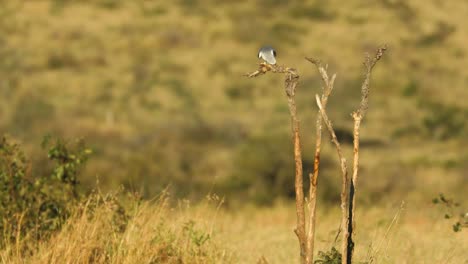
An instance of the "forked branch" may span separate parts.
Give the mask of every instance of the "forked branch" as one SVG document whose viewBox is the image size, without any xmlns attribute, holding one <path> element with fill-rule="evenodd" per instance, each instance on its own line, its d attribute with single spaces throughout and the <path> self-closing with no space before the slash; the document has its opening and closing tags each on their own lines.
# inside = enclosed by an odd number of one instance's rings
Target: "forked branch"
<svg viewBox="0 0 468 264">
<path fill-rule="evenodd" d="M 316 145 L 314 157 L 314 164 L 313 173 L 309 174 L 310 185 L 309 192 L 309 210 L 307 234 L 307 263 L 313 263 L 313 257 L 315 236 L 316 218 L 317 189 L 317 182 L 319 173 L 322 132 L 322 116 L 319 109 L 317 114 L 316 123 Z M 333 75 L 331 79 L 329 78 L 326 69 L 326 65 L 324 68 L 319 60 L 309 58 L 305 58 L 316 66 L 321 77 L 324 83 L 322 87 L 321 105 L 325 110 L 329 96 L 333 90 L 336 74 Z"/>
<path fill-rule="evenodd" d="M 281 73 L 285 74 L 285 82 L 284 86 L 288 101 L 288 103 L 291 119 L 291 126 L 293 141 L 295 165 L 295 183 L 296 205 L 297 223 L 294 231 L 298 238 L 300 247 L 300 255 L 301 263 L 306 264 L 306 242 L 305 219 L 304 203 L 303 180 L 303 174 L 302 159 L 300 137 L 300 129 L 299 120 L 297 116 L 297 109 L 295 99 L 296 90 L 299 76 L 296 70 L 292 68 L 275 65 L 272 65 L 261 63 L 256 71 L 245 75 L 249 78 L 255 77 L 268 73 L 266 72 Z"/>
</svg>

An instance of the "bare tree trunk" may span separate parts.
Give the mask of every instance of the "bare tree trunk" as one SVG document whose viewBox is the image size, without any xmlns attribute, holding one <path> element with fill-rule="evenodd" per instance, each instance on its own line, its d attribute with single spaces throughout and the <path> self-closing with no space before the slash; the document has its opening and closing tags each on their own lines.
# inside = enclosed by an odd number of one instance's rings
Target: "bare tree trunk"
<svg viewBox="0 0 468 264">
<path fill-rule="evenodd" d="M 322 135 L 322 117 L 319 109 L 317 114 L 316 125 L 316 145 L 314 157 L 314 168 L 313 173 L 309 174 L 310 185 L 309 192 L 309 215 L 307 231 L 307 251 L 306 264 L 313 264 L 313 257 L 315 237 L 316 217 L 317 189 L 317 184 L 319 172 L 320 158 Z M 330 80 L 324 67 L 322 66 L 320 61 L 310 58 L 305 58 L 316 66 L 323 81 L 321 103 L 324 108 L 326 108 L 329 96 L 333 88 L 335 78 L 337 77 L 335 73 Z"/>
<path fill-rule="evenodd" d="M 298 238 L 300 245 L 300 255 L 301 263 L 306 263 L 306 253 L 307 249 L 306 246 L 305 223 L 304 198 L 303 185 L 303 173 L 301 149 L 299 127 L 299 121 L 297 117 L 297 112 L 295 100 L 295 93 L 297 84 L 299 77 L 294 71 L 286 74 L 285 87 L 291 118 L 291 125 L 293 137 L 294 154 L 295 164 L 295 183 L 296 205 L 297 223 L 294 231 Z"/>
<path fill-rule="evenodd" d="M 350 203 L 349 201 L 348 231 L 349 235 L 348 240 L 348 248 L 346 257 L 347 263 L 351 263 L 354 249 L 354 245 L 353 236 L 355 232 L 355 228 L 356 224 L 355 217 L 356 190 L 358 177 L 359 163 L 359 153 L 360 131 L 360 124 L 365 115 L 368 108 L 369 89 L 371 73 L 373 68 L 383 55 L 387 48 L 384 46 L 378 49 L 374 57 L 372 59 L 367 53 L 364 64 L 366 68 L 365 78 L 361 87 L 361 100 L 359 108 L 351 114 L 354 121 L 353 138 L 353 175 L 350 184 L 349 195 Z"/>
<path fill-rule="evenodd" d="M 285 73 L 285 91 L 287 96 L 289 109 L 291 118 L 291 126 L 294 152 L 295 168 L 295 183 L 296 205 L 297 222 L 294 231 L 298 238 L 300 251 L 300 260 L 302 264 L 306 264 L 306 257 L 307 253 L 306 240 L 305 217 L 303 182 L 303 174 L 302 159 L 300 137 L 300 123 L 297 114 L 297 109 L 295 99 L 295 94 L 299 76 L 295 69 L 276 65 L 260 64 L 259 69 L 252 73 L 247 74 L 248 77 L 256 77 L 264 74 L 269 71 L 276 73 Z"/>
</svg>

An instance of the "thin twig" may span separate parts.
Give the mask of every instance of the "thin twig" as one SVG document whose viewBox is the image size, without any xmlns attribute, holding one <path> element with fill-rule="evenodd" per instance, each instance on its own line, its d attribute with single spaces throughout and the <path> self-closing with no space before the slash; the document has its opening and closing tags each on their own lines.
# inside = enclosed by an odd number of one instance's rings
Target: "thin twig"
<svg viewBox="0 0 468 264">
<path fill-rule="evenodd" d="M 364 82 L 363 83 L 361 87 L 361 100 L 360 104 L 359 109 L 355 111 L 357 114 L 361 116 L 361 120 L 363 118 L 368 108 L 368 100 L 370 83 L 370 79 L 372 70 L 376 64 L 381 58 L 387 49 L 387 45 L 385 45 L 378 49 L 377 50 L 375 55 L 372 59 L 368 53 L 367 52 L 364 64 L 366 69 Z"/>
<path fill-rule="evenodd" d="M 316 101 L 322 116 L 323 120 L 331 136 L 332 141 L 335 145 L 337 152 L 338 157 L 340 161 L 340 165 L 342 174 L 342 184 L 341 199 L 342 221 L 343 232 L 342 247 L 342 263 L 346 264 L 346 258 L 348 250 L 348 241 L 349 233 L 347 228 L 348 224 L 348 214 L 347 210 L 348 206 L 348 191 L 349 181 L 346 160 L 343 155 L 340 144 L 337 138 L 331 122 L 328 117 L 326 112 L 321 103 L 321 101 L 318 95 L 316 95 Z"/>
<path fill-rule="evenodd" d="M 313 257 L 315 237 L 316 215 L 317 191 L 317 183 L 319 171 L 322 134 L 322 117 L 319 109 L 317 114 L 316 125 L 316 146 L 314 158 L 314 166 L 313 173 L 309 174 L 310 185 L 309 192 L 309 215 L 307 233 L 307 256 L 306 261 L 308 264 L 313 262 Z M 328 98 L 332 91 L 336 74 L 334 74 L 330 81 L 326 69 L 322 66 L 321 61 L 310 58 L 305 58 L 315 65 L 324 83 L 322 90 L 321 103 L 323 108 L 326 108 Z"/>
</svg>

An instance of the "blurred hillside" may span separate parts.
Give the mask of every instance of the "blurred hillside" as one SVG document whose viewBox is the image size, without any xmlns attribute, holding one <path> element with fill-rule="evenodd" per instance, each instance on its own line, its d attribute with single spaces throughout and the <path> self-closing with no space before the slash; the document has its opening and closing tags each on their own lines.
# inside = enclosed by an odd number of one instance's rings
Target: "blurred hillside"
<svg viewBox="0 0 468 264">
<path fill-rule="evenodd" d="M 66 138 L 83 137 L 95 150 L 81 181 L 92 188 L 98 179 L 102 187 L 111 189 L 121 185 L 150 197 L 169 185 L 179 197 L 204 195 L 211 190 L 230 197 L 238 195 L 259 203 L 267 203 L 277 197 L 293 196 L 293 166 L 288 109 L 282 85 L 282 76 L 268 75 L 252 80 L 241 75 L 257 68 L 257 49 L 265 43 L 277 48 L 279 63 L 297 68 L 301 75 L 298 97 L 299 115 L 301 119 L 306 175 L 312 170 L 316 108 L 314 97 L 320 90 L 320 79 L 315 69 L 304 57 L 316 57 L 329 64 L 330 71 L 339 73 L 329 105 L 330 115 L 344 143 L 348 140 L 352 123 L 350 114 L 358 103 L 364 51 L 372 51 L 383 42 L 389 44 L 389 52 L 376 68 L 372 79 L 370 108 L 362 129 L 362 174 L 359 186 L 364 193 L 357 198 L 374 203 L 390 194 L 398 201 L 407 197 L 426 200 L 442 191 L 461 196 L 468 187 L 468 100 L 468 32 L 464 28 L 467 22 L 468 1 L 379 0 L 364 4 L 360 1 L 290 2 L 274 0 L 248 1 L 217 1 L 205 0 L 153 1 L 91 0 L 78 2 L 65 0 L 33 1 L 8 0 L 0 4 L 0 131 L 22 142 L 31 154 L 34 169 L 41 170 L 45 157 L 39 156 L 41 139 L 46 133 Z M 334 150 L 330 144 L 324 143 L 321 197 L 328 201 L 338 199 L 340 177 Z"/>
</svg>

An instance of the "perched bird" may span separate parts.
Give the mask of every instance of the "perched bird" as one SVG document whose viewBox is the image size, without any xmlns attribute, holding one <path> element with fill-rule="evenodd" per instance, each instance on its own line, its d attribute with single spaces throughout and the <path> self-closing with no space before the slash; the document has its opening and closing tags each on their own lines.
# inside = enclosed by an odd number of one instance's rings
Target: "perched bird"
<svg viewBox="0 0 468 264">
<path fill-rule="evenodd" d="M 270 46 L 264 46 L 262 47 L 261 47 L 258 53 L 258 58 L 260 58 L 267 62 L 267 63 L 272 65 L 276 64 L 276 51 Z"/>
</svg>

